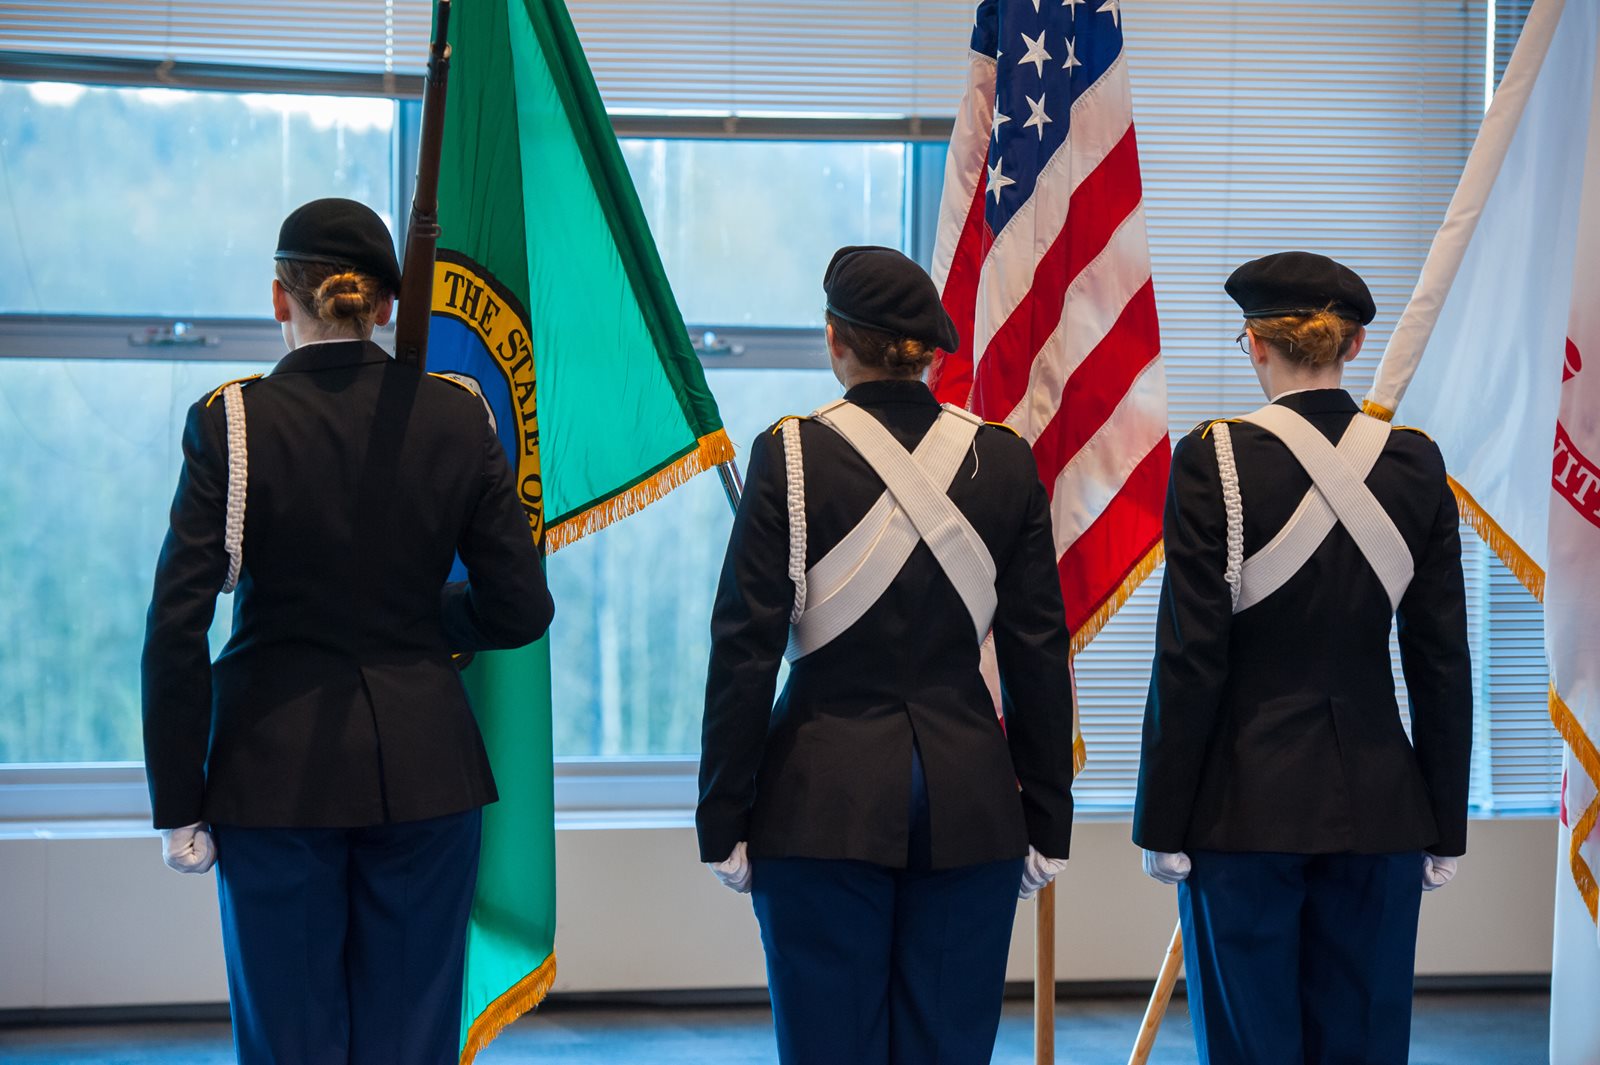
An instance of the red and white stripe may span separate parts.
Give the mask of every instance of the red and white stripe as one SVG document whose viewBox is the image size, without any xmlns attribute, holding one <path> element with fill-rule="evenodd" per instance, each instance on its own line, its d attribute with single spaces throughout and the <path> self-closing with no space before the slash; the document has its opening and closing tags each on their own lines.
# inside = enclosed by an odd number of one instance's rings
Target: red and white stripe
<svg viewBox="0 0 1600 1065">
<path fill-rule="evenodd" d="M 1050 499 L 1057 556 L 1067 618 L 1077 646 L 1092 637 L 1140 564 L 1158 547 L 1170 456 L 1166 396 L 1125 53 L 1074 103 L 1069 136 L 1044 167 L 1033 195 L 996 235 L 985 222 L 986 175 L 995 97 L 995 60 L 974 51 L 969 67 L 969 82 L 949 149 L 932 274 L 961 337 L 960 351 L 940 356 L 929 381 L 939 399 L 964 405 L 987 420 L 1006 422 L 1030 442 Z"/>
</svg>

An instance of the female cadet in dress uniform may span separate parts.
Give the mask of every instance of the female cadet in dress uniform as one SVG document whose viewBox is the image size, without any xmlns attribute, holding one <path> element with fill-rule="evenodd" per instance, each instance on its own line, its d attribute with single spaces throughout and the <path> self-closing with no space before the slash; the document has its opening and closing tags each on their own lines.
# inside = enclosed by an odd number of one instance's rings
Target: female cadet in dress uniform
<svg viewBox="0 0 1600 1065">
<path fill-rule="evenodd" d="M 390 315 L 400 273 L 388 231 L 374 212 L 350 200 L 327 199 L 297 208 L 282 225 L 271 301 L 290 351 L 267 376 L 205 396 L 190 409 L 183 437 L 184 464 L 156 574 L 143 658 L 144 737 L 154 815 L 169 865 L 185 873 L 217 868 L 236 1050 L 244 1065 L 443 1065 L 457 1061 L 466 920 L 476 878 L 481 807 L 496 799 L 494 781 L 451 654 L 527 643 L 544 632 L 553 613 L 539 557 L 507 461 L 475 394 L 396 362 L 368 338 Z M 206 642 L 218 592 L 237 581 L 232 636 L 213 667 Z M 470 579 L 446 584 L 458 552 Z"/>
<path fill-rule="evenodd" d="M 828 349 L 846 396 L 808 418 L 786 420 L 756 439 L 715 602 L 697 816 L 701 857 L 735 890 L 752 891 L 766 956 L 780 1056 L 784 1064 L 988 1063 L 996 1033 L 1016 899 L 1036 891 L 1065 864 L 1071 827 L 1072 717 L 1068 646 L 1046 499 L 1029 447 L 1012 432 L 939 405 L 919 378 L 937 347 L 952 351 L 958 340 L 930 279 L 912 260 L 888 248 L 852 247 L 838 251 L 825 274 Z M 979 670 L 979 646 L 992 626 L 1006 716 L 1003 727 Z M 774 689 L 783 657 L 792 670 L 774 707 Z"/>
<path fill-rule="evenodd" d="M 1202 1062 L 1218 1065 L 1401 1064 L 1407 1060 L 1415 942 L 1421 891 L 1447 882 L 1465 848 L 1472 702 L 1457 510 L 1438 448 L 1425 436 L 1364 415 L 1340 383 L 1343 365 L 1357 355 L 1375 310 L 1368 288 L 1354 272 L 1320 255 L 1289 251 L 1247 263 L 1230 276 L 1226 289 L 1243 310 L 1249 354 L 1270 404 L 1239 420 L 1200 425 L 1175 448 L 1164 526 L 1167 557 L 1133 831 L 1151 876 L 1178 887 L 1190 1006 Z M 1409 742 L 1398 714 L 1388 650 L 1395 616 L 1413 723 Z"/>
</svg>

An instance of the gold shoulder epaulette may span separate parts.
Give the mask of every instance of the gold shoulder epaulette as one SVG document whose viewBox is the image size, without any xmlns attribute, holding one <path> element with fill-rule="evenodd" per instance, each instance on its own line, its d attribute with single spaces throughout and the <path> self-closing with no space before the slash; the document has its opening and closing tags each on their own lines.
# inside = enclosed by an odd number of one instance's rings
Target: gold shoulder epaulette
<svg viewBox="0 0 1600 1065">
<path fill-rule="evenodd" d="M 985 425 L 1002 429 L 1020 438 L 1020 434 L 1015 428 L 1004 422 L 992 421 L 984 421 Z"/>
<path fill-rule="evenodd" d="M 234 384 L 244 385 L 261 378 L 264 374 L 258 373 L 228 381 L 217 387 L 206 400 L 205 406 L 207 407 L 230 386 Z"/>
<path fill-rule="evenodd" d="M 1238 424 L 1242 419 L 1232 418 L 1219 418 L 1205 421 L 1198 423 L 1192 432 L 1199 432 L 1201 440 L 1206 438 L 1214 426 L 1219 423 Z"/>
<path fill-rule="evenodd" d="M 438 373 L 429 371 L 426 375 L 444 381 L 475 396 L 479 395 L 473 389 L 453 376 L 443 373 Z"/>
<path fill-rule="evenodd" d="M 1407 431 L 1416 433 L 1433 443 L 1433 438 L 1423 430 L 1416 427 L 1401 425 L 1395 425 L 1391 427 L 1396 430 Z"/>
<path fill-rule="evenodd" d="M 792 420 L 808 420 L 810 416 L 804 415 L 788 415 L 778 420 L 774 425 L 771 431 L 771 435 L 777 435 L 781 430 L 785 423 Z"/>
</svg>

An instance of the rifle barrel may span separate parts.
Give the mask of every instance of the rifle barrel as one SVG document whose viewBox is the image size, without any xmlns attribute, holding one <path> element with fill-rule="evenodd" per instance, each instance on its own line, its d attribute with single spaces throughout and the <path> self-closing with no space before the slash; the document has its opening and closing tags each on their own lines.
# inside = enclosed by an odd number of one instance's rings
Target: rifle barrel
<svg viewBox="0 0 1600 1065">
<path fill-rule="evenodd" d="M 425 368 L 436 250 L 440 233 L 437 196 L 444 127 L 444 115 L 450 57 L 448 30 L 451 0 L 438 0 L 434 39 L 431 44 L 423 102 L 418 163 L 412 207 L 409 220 L 396 321 L 395 359 Z"/>
</svg>

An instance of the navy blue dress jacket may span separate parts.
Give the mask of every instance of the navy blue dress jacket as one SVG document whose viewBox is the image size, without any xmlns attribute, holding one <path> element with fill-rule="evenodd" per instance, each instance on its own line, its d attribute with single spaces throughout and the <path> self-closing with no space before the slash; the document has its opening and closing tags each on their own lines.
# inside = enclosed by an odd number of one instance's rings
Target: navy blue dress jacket
<svg viewBox="0 0 1600 1065">
<path fill-rule="evenodd" d="M 244 386 L 249 468 L 242 574 L 235 594 L 232 637 L 213 666 L 206 638 L 228 563 L 223 544 L 228 470 L 227 423 L 220 394 L 191 407 L 183 437 L 183 467 L 157 568 L 142 660 L 145 753 L 156 827 L 177 827 L 200 821 L 247 827 L 354 827 L 431 818 L 480 806 L 496 799 L 495 781 L 451 653 L 522 645 L 544 633 L 554 612 L 528 518 L 517 499 L 507 458 L 474 393 L 394 361 L 374 343 L 353 341 L 306 345 L 287 354 L 269 375 Z M 470 579 L 446 585 L 458 551 Z"/>
<path fill-rule="evenodd" d="M 702 861 L 721 861 L 744 839 L 752 856 L 854 859 L 897 868 L 907 865 L 913 741 L 922 759 L 930 819 L 932 867 L 939 869 L 1022 857 L 1030 843 L 1048 857 L 1067 858 L 1072 821 L 1073 721 L 1069 652 L 1046 494 L 1028 445 L 1007 429 L 985 425 L 949 486 L 949 496 L 982 538 L 996 562 L 998 605 L 993 624 L 1006 721 L 1003 729 L 979 670 L 979 649 L 968 610 L 926 545 L 920 543 L 881 599 L 839 638 L 795 662 L 775 705 L 774 697 L 795 591 L 788 574 L 787 480 L 781 435 L 766 431 L 752 445 L 744 499 L 736 516 L 713 611 L 697 820 Z M 809 419 L 801 423 L 809 569 L 859 523 L 885 489 L 881 479 L 841 435 Z M 913 449 L 938 418 L 941 408 L 920 380 L 865 382 L 845 397 L 876 417 L 903 446 Z"/>
<path fill-rule="evenodd" d="M 1226 581 L 1226 522 L 1215 448 L 1208 422 L 1180 440 L 1175 450 L 1164 522 L 1166 565 L 1158 613 L 1156 651 L 1146 709 L 1133 839 L 1147 850 L 1315 853 L 1383 853 L 1426 849 L 1444 857 L 1465 853 L 1473 694 L 1456 504 L 1438 447 L 1420 432 L 1393 430 L 1366 482 L 1411 550 L 1416 573 L 1396 610 L 1349 533 L 1337 524 L 1298 573 L 1266 599 L 1234 615 Z M 1243 506 L 1245 557 L 1257 552 L 1284 526 L 1312 483 L 1284 443 L 1260 427 L 1240 422 L 1230 426 Z M 1277 401 L 1300 414 L 1333 443 L 1359 410 L 1347 391 L 1324 389 L 1291 394 Z M 1412 723 L 1409 740 L 1398 711 L 1389 647 L 1395 619 Z"/>
</svg>

